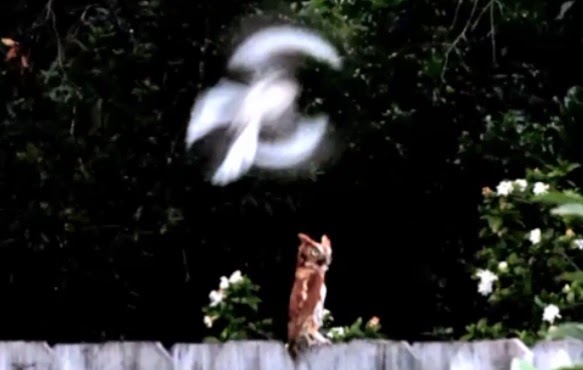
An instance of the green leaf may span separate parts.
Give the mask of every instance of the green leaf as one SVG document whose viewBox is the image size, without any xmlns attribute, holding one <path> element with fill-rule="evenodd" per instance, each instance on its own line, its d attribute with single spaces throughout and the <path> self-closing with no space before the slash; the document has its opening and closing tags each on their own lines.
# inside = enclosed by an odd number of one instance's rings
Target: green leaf
<svg viewBox="0 0 583 370">
<path fill-rule="evenodd" d="M 498 232 L 502 226 L 503 222 L 502 218 L 500 217 L 488 215 L 489 216 L 485 216 L 486 220 L 487 220 L 490 228 L 493 232 Z"/>
<path fill-rule="evenodd" d="M 572 216 L 583 217 L 583 204 L 581 203 L 568 203 L 552 209 L 551 212 L 552 214 L 564 216 Z"/>
<path fill-rule="evenodd" d="M 206 336 L 208 337 L 204 337 L 202 341 L 204 343 L 220 343 L 220 340 L 218 338 L 210 336 Z"/>
<path fill-rule="evenodd" d="M 583 323 L 571 322 L 568 322 L 557 325 L 554 329 L 548 331 L 547 336 L 548 339 L 575 338 L 573 339 L 583 340 Z"/>
<path fill-rule="evenodd" d="M 378 8 L 392 7 L 400 5 L 404 0 L 368 0 L 372 3 L 373 9 Z"/>
<path fill-rule="evenodd" d="M 266 325 L 272 325 L 273 323 L 273 319 L 269 318 L 268 318 L 261 320 L 261 324 Z"/>
<path fill-rule="evenodd" d="M 351 325 L 349 330 L 351 331 L 355 331 L 359 330 L 362 323 L 362 318 L 360 317 L 358 317 L 356 321 Z"/>
<path fill-rule="evenodd" d="M 511 370 L 537 370 L 534 366 L 527 361 L 523 359 L 514 358 L 512 361 L 511 366 Z"/>
<path fill-rule="evenodd" d="M 583 282 L 583 271 L 576 271 L 574 272 L 566 272 L 560 275 L 559 279 L 572 282 L 575 281 L 579 282 Z"/>
<path fill-rule="evenodd" d="M 564 99 L 564 104 L 566 109 L 571 113 L 574 111 L 579 111 L 582 105 L 582 101 L 583 89 L 581 86 L 572 86 L 568 91 Z"/>
<path fill-rule="evenodd" d="M 533 201 L 547 204 L 552 205 L 560 205 L 574 203 L 579 203 L 583 204 L 583 196 L 573 191 L 566 191 L 562 192 L 552 191 L 547 193 L 536 196 L 532 198 Z"/>
</svg>

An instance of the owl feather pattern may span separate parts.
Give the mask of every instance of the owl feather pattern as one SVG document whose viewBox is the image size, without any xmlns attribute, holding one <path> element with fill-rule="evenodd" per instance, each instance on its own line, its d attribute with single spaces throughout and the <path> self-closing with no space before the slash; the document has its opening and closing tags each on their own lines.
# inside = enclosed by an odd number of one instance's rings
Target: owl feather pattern
<svg viewBox="0 0 583 370">
<path fill-rule="evenodd" d="M 323 235 L 320 242 L 315 241 L 305 234 L 301 233 L 297 235 L 301 241 L 298 249 L 295 279 L 290 297 L 288 329 L 288 344 L 290 352 L 294 357 L 301 351 L 313 345 L 331 343 L 319 331 L 323 322 L 324 303 L 327 291 L 325 280 L 325 275 L 331 263 L 332 257 L 331 242 L 327 236 Z"/>
</svg>

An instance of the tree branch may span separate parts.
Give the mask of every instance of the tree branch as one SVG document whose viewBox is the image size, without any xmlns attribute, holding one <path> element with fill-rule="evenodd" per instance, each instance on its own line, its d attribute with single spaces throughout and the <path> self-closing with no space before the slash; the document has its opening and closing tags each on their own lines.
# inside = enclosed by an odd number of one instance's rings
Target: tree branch
<svg viewBox="0 0 583 370">
<path fill-rule="evenodd" d="M 473 17 L 477 8 L 479 0 L 474 0 L 472 9 L 467 21 L 464 27 L 458 36 L 454 40 L 446 52 L 443 66 L 441 76 L 442 81 L 445 81 L 445 73 L 449 60 L 449 56 L 452 51 L 457 48 L 457 44 L 461 41 L 461 39 L 465 38 L 467 30 L 470 26 Z"/>
<path fill-rule="evenodd" d="M 62 42 L 61 42 L 56 25 L 56 17 L 52 8 L 53 4 L 53 0 L 48 0 L 48 1 L 45 7 L 45 18 L 47 21 L 51 21 L 52 28 L 56 38 L 57 46 L 57 62 L 60 68 L 64 71 L 63 62 Z"/>
</svg>

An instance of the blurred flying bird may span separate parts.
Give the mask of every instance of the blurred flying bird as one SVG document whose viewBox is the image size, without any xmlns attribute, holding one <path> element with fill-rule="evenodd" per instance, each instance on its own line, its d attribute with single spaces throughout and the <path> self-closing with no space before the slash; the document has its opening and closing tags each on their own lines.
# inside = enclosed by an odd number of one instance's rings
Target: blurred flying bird
<svg viewBox="0 0 583 370">
<path fill-rule="evenodd" d="M 308 56 L 331 65 L 338 70 L 342 64 L 336 49 L 328 42 L 315 32 L 292 26 L 271 26 L 263 29 L 249 36 L 235 50 L 228 62 L 227 69 L 231 71 L 242 70 L 249 75 L 247 84 L 223 78 L 213 87 L 203 92 L 192 108 L 186 135 L 186 144 L 189 149 L 192 144 L 216 129 L 225 128 L 228 136 L 232 138 L 226 156 L 215 172 L 211 180 L 212 185 L 224 186 L 237 180 L 253 166 L 272 170 L 290 168 L 304 162 L 316 151 L 324 136 L 329 119 L 325 114 L 314 118 L 305 118 L 297 113 L 296 100 L 300 92 L 300 87 L 293 74 L 301 56 Z M 287 129 L 288 133 L 281 139 L 269 141 L 261 138 L 260 134 L 280 136 Z"/>
</svg>

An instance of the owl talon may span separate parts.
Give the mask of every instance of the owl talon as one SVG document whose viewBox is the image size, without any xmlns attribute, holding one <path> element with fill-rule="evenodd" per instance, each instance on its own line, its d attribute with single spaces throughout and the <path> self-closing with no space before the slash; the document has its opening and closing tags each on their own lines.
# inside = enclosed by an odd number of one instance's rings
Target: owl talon
<svg viewBox="0 0 583 370">
<path fill-rule="evenodd" d="M 322 335 L 323 334 L 318 333 L 318 334 L 315 339 L 315 341 L 319 343 L 319 344 L 328 345 L 332 343 L 331 340 L 330 340 Z"/>
</svg>

